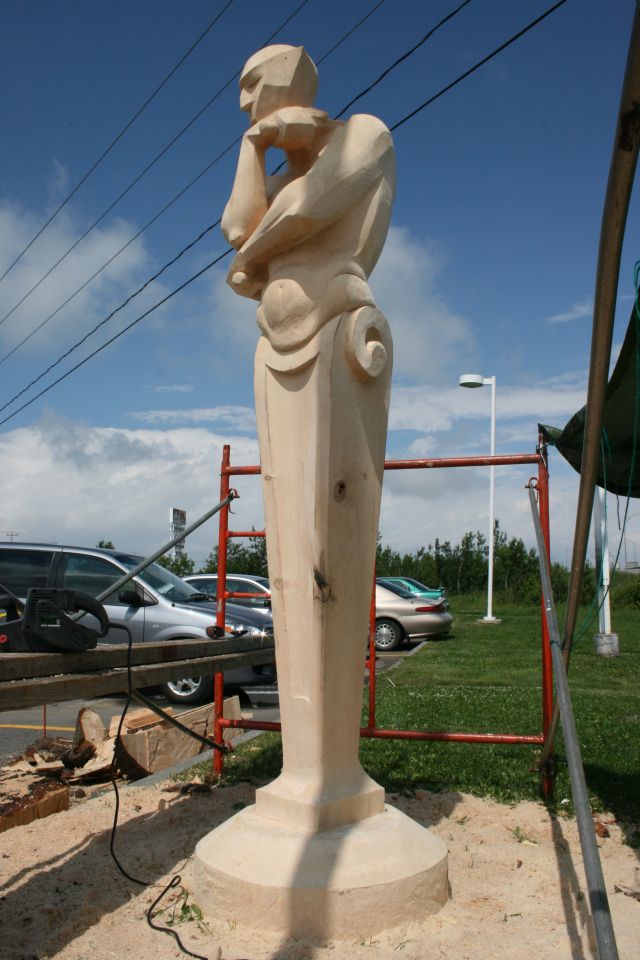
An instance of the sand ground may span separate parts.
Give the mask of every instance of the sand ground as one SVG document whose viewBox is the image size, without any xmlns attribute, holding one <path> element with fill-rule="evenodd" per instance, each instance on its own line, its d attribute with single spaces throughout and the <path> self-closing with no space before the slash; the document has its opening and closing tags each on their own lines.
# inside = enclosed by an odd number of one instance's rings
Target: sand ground
<svg viewBox="0 0 640 960">
<path fill-rule="evenodd" d="M 254 799 L 254 789 L 248 783 L 183 796 L 168 790 L 169 783 L 152 786 L 128 786 L 122 790 L 116 849 L 129 874 L 152 882 L 153 887 L 139 887 L 118 874 L 108 849 L 115 801 L 111 791 L 72 801 L 71 810 L 0 834 L 0 953 L 4 960 L 105 960 L 128 957 L 144 960 L 167 960 L 181 955 L 174 939 L 147 926 L 145 911 L 176 872 L 182 879 L 163 902 L 166 908 L 155 921 L 186 917 L 174 927 L 189 950 L 206 958 L 261 960 L 352 960 L 371 957 L 413 960 L 435 958 L 516 960 L 541 956 L 562 960 L 590 960 L 597 957 L 589 918 L 576 820 L 551 816 L 541 804 L 522 803 L 512 807 L 455 793 L 434 794 L 419 790 L 414 798 L 391 796 L 387 800 L 441 836 L 449 846 L 450 900 L 440 912 L 419 923 L 402 923 L 371 938 L 354 937 L 321 943 L 258 933 L 240 927 L 233 917 L 217 916 L 191 920 L 192 856 L 197 839 Z M 620 827 L 607 815 L 598 817 L 611 834 L 598 840 L 621 960 L 636 960 L 640 953 L 640 901 L 614 888 L 638 889 L 639 853 L 624 844 Z"/>
</svg>

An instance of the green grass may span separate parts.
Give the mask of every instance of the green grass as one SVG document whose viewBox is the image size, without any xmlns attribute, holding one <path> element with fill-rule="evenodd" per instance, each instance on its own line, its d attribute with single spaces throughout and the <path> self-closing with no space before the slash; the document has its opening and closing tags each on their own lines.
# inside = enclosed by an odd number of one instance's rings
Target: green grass
<svg viewBox="0 0 640 960">
<path fill-rule="evenodd" d="M 492 627 L 475 622 L 483 613 L 482 599 L 461 598 L 453 604 L 455 631 L 449 639 L 430 642 L 396 669 L 379 675 L 376 726 L 402 729 L 534 734 L 541 732 L 540 612 L 533 607 L 496 605 L 502 624 Z M 594 810 L 609 810 L 621 821 L 628 843 L 640 845 L 640 612 L 628 607 L 613 611 L 613 629 L 619 634 L 621 655 L 617 658 L 598 657 L 594 651 L 595 624 L 590 626 L 574 648 L 568 676 L 590 799 Z M 540 797 L 540 778 L 534 766 L 538 752 L 535 747 L 375 740 L 362 739 L 361 758 L 366 770 L 390 792 L 411 792 L 417 788 L 461 791 L 510 803 Z M 278 774 L 282 760 L 278 735 L 265 735 L 239 750 L 225 765 L 225 780 L 248 779 L 263 782 Z M 572 813 L 571 793 L 561 733 L 556 741 L 557 781 L 552 804 Z"/>
</svg>

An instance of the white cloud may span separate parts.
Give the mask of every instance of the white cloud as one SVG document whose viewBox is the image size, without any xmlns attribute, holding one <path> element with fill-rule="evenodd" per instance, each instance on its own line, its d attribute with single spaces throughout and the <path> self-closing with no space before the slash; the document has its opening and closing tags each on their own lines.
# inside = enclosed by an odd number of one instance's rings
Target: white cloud
<svg viewBox="0 0 640 960">
<path fill-rule="evenodd" d="M 187 508 L 189 523 L 201 516 L 219 500 L 220 466 L 223 443 L 231 443 L 233 462 L 240 464 L 258 463 L 257 440 L 237 435 L 222 436 L 202 428 L 157 430 L 143 429 L 133 430 L 90 427 L 49 415 L 33 426 L 10 431 L 0 437 L 0 461 L 11 466 L 0 509 L 0 530 L 14 530 L 25 536 L 62 543 L 92 546 L 100 539 L 111 539 L 119 548 L 147 554 L 169 539 L 168 518 L 170 506 Z M 257 477 L 234 478 L 233 485 L 239 488 L 240 498 L 234 508 L 248 528 L 263 526 L 260 483 Z M 217 541 L 215 518 L 189 538 L 188 553 L 202 563 Z"/>
<path fill-rule="evenodd" d="M 10 349 L 27 336 L 107 261 L 136 231 L 136 226 L 118 217 L 94 229 L 78 246 L 27 298 L 0 327 L 0 342 L 3 352 Z M 49 351 L 52 344 L 58 345 L 62 336 L 64 344 L 79 332 L 84 332 L 105 316 L 137 286 L 151 268 L 143 237 L 140 238 L 115 259 L 104 271 L 41 329 L 22 349 L 30 351 Z M 67 206 L 10 271 L 0 286 L 0 317 L 6 316 L 87 228 Z M 9 265 L 40 228 L 45 215 L 36 215 L 5 202 L 0 202 L 0 265 Z M 136 310 L 161 296 L 158 284 L 136 299 Z M 110 325 L 110 333 L 123 322 L 123 313 Z"/>
<path fill-rule="evenodd" d="M 153 393 L 163 394 L 186 393 L 193 393 L 195 388 L 193 384 L 175 384 L 171 385 L 155 385 L 147 386 L 146 389 Z"/>
<path fill-rule="evenodd" d="M 443 257 L 434 241 L 425 243 L 415 238 L 404 227 L 391 227 L 381 258 L 372 275 L 371 284 L 378 305 L 390 322 L 394 343 L 394 375 L 396 379 L 441 382 L 448 377 L 448 369 L 454 360 L 459 365 L 472 356 L 473 337 L 468 321 L 454 312 L 437 291 L 437 280 L 444 266 Z"/>
<path fill-rule="evenodd" d="M 392 390 L 389 425 L 389 430 L 412 430 L 427 434 L 446 433 L 462 420 L 484 421 L 489 430 L 490 402 L 490 389 L 473 391 L 453 387 L 444 389 L 431 385 L 419 387 L 397 386 Z M 561 378 L 542 382 L 537 386 L 497 385 L 496 420 L 498 434 L 505 421 L 521 420 L 535 430 L 538 421 L 563 423 L 585 403 L 585 388 L 573 379 L 565 381 Z"/>
<path fill-rule="evenodd" d="M 545 317 L 546 322 L 558 324 L 569 322 L 573 320 L 592 316 L 593 310 L 593 300 L 585 300 L 574 304 L 568 311 L 563 312 Z"/>
<path fill-rule="evenodd" d="M 218 406 L 220 407 L 164 410 L 150 410 L 130 413 L 129 416 L 137 421 L 152 424 L 209 423 L 225 424 L 232 429 L 252 432 L 256 431 L 255 409 L 243 406 Z"/>
</svg>

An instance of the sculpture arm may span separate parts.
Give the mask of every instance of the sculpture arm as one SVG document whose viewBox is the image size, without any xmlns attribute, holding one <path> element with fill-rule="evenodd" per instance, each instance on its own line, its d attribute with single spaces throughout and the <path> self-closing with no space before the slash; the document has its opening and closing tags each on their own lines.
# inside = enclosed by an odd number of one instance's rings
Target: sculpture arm
<svg viewBox="0 0 640 960">
<path fill-rule="evenodd" d="M 239 249 L 251 235 L 264 216 L 268 209 L 267 186 L 265 170 L 265 148 L 257 144 L 246 135 L 242 138 L 237 169 L 232 192 L 223 214 L 221 225 L 224 236 L 235 249 Z"/>
</svg>

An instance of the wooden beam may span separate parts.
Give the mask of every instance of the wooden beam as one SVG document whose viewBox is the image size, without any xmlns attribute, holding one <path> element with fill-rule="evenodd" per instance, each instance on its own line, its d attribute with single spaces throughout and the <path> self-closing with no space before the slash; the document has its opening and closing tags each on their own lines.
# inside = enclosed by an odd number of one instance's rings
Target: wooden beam
<svg viewBox="0 0 640 960">
<path fill-rule="evenodd" d="M 35 678 L 82 672 L 91 672 L 112 667 L 127 667 L 127 644 L 101 644 L 94 649 L 79 653 L 0 653 L 0 681 Z M 254 650 L 274 650 L 274 637 L 239 636 L 216 640 L 198 639 L 185 639 L 162 642 L 132 644 L 131 665 L 159 663 Z"/>
<path fill-rule="evenodd" d="M 127 669 L 122 667 L 99 671 L 6 681 L 0 681 L 0 711 L 20 709 L 25 707 L 127 691 Z M 265 648 L 232 653 L 204 656 L 198 658 L 165 663 L 156 663 L 137 665 L 132 668 L 132 679 L 134 688 L 139 689 L 182 677 L 211 674 L 216 670 L 222 672 L 244 666 L 263 665 L 274 661 L 273 649 Z"/>
</svg>

